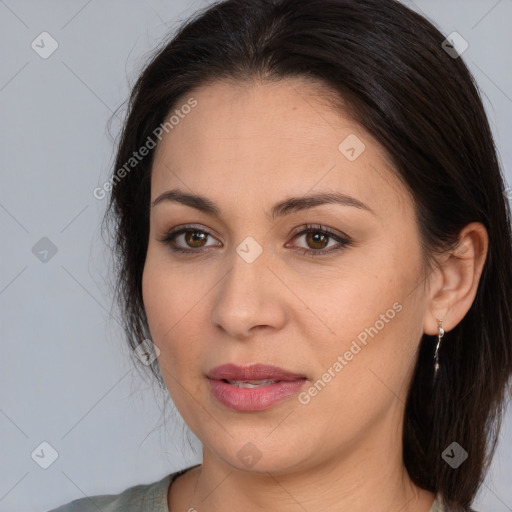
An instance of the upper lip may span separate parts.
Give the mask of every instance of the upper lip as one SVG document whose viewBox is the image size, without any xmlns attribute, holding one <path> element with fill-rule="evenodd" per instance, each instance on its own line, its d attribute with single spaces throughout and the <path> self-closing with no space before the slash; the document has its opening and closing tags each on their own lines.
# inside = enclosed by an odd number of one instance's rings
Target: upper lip
<svg viewBox="0 0 512 512">
<path fill-rule="evenodd" d="M 233 364 L 226 364 L 216 367 L 209 371 L 207 377 L 214 380 L 262 380 L 291 381 L 306 378 L 305 376 L 293 373 L 276 366 L 264 364 L 254 364 L 246 366 L 240 366 Z"/>
</svg>

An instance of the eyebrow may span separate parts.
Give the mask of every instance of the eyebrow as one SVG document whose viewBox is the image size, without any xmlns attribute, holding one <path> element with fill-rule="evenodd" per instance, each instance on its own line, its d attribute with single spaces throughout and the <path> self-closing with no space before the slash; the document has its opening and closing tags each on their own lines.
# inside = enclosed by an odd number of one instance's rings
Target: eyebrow
<svg viewBox="0 0 512 512">
<path fill-rule="evenodd" d="M 342 193 L 316 193 L 305 196 L 295 197 L 290 197 L 277 203 L 273 206 L 268 214 L 272 220 L 300 211 L 326 204 L 339 204 L 365 210 L 375 215 L 375 213 L 369 206 L 357 199 Z M 160 194 L 152 203 L 152 208 L 163 202 L 177 202 L 188 206 L 210 215 L 221 217 L 221 209 L 215 202 L 203 196 L 184 192 L 178 189 L 173 189 Z"/>
</svg>

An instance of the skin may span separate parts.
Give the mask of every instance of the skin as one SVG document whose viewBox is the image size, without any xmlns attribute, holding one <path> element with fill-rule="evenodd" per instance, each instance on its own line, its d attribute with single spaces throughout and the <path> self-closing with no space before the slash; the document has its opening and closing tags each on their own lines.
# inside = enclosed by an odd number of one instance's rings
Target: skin
<svg viewBox="0 0 512 512">
<path fill-rule="evenodd" d="M 482 224 L 472 223 L 461 232 L 458 251 L 437 256 L 437 267 L 426 277 L 412 197 L 394 173 L 383 148 L 345 112 L 327 102 L 324 86 L 295 78 L 272 83 L 258 81 L 239 83 L 217 81 L 190 93 L 199 103 L 159 142 L 154 159 L 151 182 L 151 202 L 170 188 L 203 195 L 218 204 L 222 213 L 217 217 L 177 202 L 163 201 L 151 208 L 149 243 L 143 277 L 143 298 L 153 341 L 160 350 L 159 363 L 167 388 L 181 416 L 203 444 L 203 465 L 180 476 L 169 489 L 168 504 L 171 511 L 214 511 L 244 509 L 250 504 L 250 511 L 372 511 L 428 512 L 435 495 L 413 485 L 402 462 L 402 421 L 407 393 L 422 334 L 437 335 L 437 318 L 448 332 L 464 317 L 474 299 L 487 251 L 487 234 Z M 224 407 L 211 395 L 205 374 L 213 368 L 227 362 L 244 365 L 257 362 L 271 364 L 308 377 L 307 390 L 350 348 L 352 342 L 398 302 L 402 307 L 350 361 L 305 405 L 296 396 L 262 412 L 237 412 Z M 340 204 L 325 204 L 272 220 L 265 214 L 276 203 L 291 196 L 301 196 L 315 192 L 342 192 L 365 203 L 372 211 Z M 179 235 L 174 244 L 200 253 L 190 256 L 172 252 L 169 245 L 160 241 L 170 229 L 187 224 L 211 235 L 198 243 Z M 322 241 L 301 233 L 307 223 L 318 224 L 352 240 L 345 248 L 329 236 Z M 337 146 L 350 134 L 355 134 L 367 147 L 356 160 L 350 162 Z M 250 235 L 262 247 L 262 253 L 249 264 L 235 250 Z M 236 453 L 250 441 L 262 457 L 250 468 Z M 314 250 L 342 248 L 316 257 Z M 301 249 L 310 249 L 312 257 L 302 255 Z"/>
</svg>

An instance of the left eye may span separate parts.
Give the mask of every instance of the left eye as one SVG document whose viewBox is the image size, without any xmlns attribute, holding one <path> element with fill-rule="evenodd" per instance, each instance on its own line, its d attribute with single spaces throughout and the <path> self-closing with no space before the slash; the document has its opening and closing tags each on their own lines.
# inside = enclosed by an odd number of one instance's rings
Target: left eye
<svg viewBox="0 0 512 512">
<path fill-rule="evenodd" d="M 309 247 L 313 246 L 313 249 L 301 247 L 298 248 L 303 251 L 303 254 L 315 256 L 337 251 L 351 244 L 350 238 L 331 232 L 330 230 L 319 225 L 307 225 L 305 229 L 294 236 L 294 239 L 305 236 L 306 243 Z M 338 247 L 327 249 L 329 238 L 330 240 L 338 243 Z"/>
<path fill-rule="evenodd" d="M 305 247 L 308 248 L 313 247 L 314 249 L 318 249 L 322 250 L 328 247 L 328 240 L 330 239 L 335 242 L 334 237 L 328 233 L 324 231 L 316 230 L 309 230 L 297 236 L 294 238 L 305 237 L 306 244 L 310 247 Z"/>
<path fill-rule="evenodd" d="M 327 229 L 320 226 L 307 225 L 305 229 L 293 236 L 293 240 L 305 236 L 306 244 L 310 247 L 297 247 L 305 254 L 318 255 L 336 251 L 350 244 L 350 238 L 333 233 Z M 196 228 L 192 226 L 186 226 L 170 232 L 161 239 L 159 241 L 167 245 L 175 252 L 192 254 L 202 252 L 202 249 L 209 246 L 204 244 L 209 237 L 214 237 L 207 232 Z M 334 242 L 337 242 L 340 247 L 327 249 L 329 246 L 329 239 Z M 181 244 L 177 244 L 178 239 L 182 239 L 186 247 Z"/>
</svg>

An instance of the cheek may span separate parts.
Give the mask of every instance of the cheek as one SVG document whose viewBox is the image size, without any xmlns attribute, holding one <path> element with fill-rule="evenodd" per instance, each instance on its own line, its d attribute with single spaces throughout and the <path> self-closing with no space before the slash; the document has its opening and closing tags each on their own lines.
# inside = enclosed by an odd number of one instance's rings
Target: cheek
<svg viewBox="0 0 512 512">
<path fill-rule="evenodd" d="M 142 275 L 142 293 L 144 306 L 150 330 L 154 339 L 153 340 L 159 346 L 158 339 L 164 329 L 162 312 L 170 306 L 169 302 L 170 298 L 165 292 L 164 279 L 165 273 L 163 276 L 161 269 L 149 251 Z"/>
<path fill-rule="evenodd" d="M 204 313 L 200 299 L 205 294 L 198 282 L 183 272 L 172 271 L 168 260 L 153 254 L 149 250 L 142 278 L 142 291 L 145 310 L 153 342 L 160 349 L 159 363 L 163 373 L 167 371 L 175 374 L 184 368 L 195 368 L 188 363 L 193 359 L 200 348 L 197 344 L 205 337 L 199 334 L 200 324 L 198 317 Z"/>
<path fill-rule="evenodd" d="M 142 292 L 145 311 L 153 342 L 160 349 L 159 364 L 165 379 L 165 370 L 170 370 L 169 363 L 175 360 L 172 340 L 176 339 L 177 326 L 179 326 L 178 320 L 184 315 L 180 304 L 180 297 L 176 281 L 172 279 L 167 265 L 152 254 L 151 249 L 149 249 L 142 277 Z"/>
<path fill-rule="evenodd" d="M 342 356 L 343 370 L 339 373 L 344 377 L 337 382 L 337 389 L 344 404 L 350 407 L 358 404 L 370 415 L 372 410 L 383 412 L 393 405 L 400 408 L 400 403 L 405 404 L 407 397 L 408 381 L 414 368 L 417 354 L 417 348 L 421 339 L 421 333 L 415 318 L 416 314 L 410 303 L 403 300 L 394 302 L 391 308 L 387 308 L 385 302 L 378 315 L 368 319 L 366 325 L 356 326 L 351 337 L 344 341 L 343 352 L 339 351 Z M 350 396 L 345 396 L 349 388 Z"/>
<path fill-rule="evenodd" d="M 151 241 L 142 276 L 142 291 L 144 306 L 152 334 L 161 342 L 165 341 L 166 333 L 170 335 L 173 329 L 173 325 L 178 323 L 192 306 L 191 292 L 194 288 L 190 279 L 182 272 L 178 272 L 167 256 L 158 249 L 153 249 Z"/>
<path fill-rule="evenodd" d="M 396 309 L 400 309 L 407 287 L 407 278 L 404 272 L 385 264 L 389 259 L 384 251 L 377 252 L 369 251 L 352 264 L 347 264 L 338 272 L 322 280 L 322 287 L 310 287 L 309 283 L 302 278 L 300 297 L 309 309 L 304 316 L 304 328 L 308 330 L 319 352 L 331 355 L 333 351 L 343 352 L 350 349 L 351 340 L 359 339 L 363 347 L 366 340 L 383 338 L 394 327 L 400 314 Z M 313 336 L 311 330 L 316 331 Z"/>
<path fill-rule="evenodd" d="M 416 301 L 420 288 L 413 292 L 419 275 L 411 256 L 408 264 L 402 259 L 400 265 L 385 265 L 386 261 L 392 262 L 396 259 L 382 251 L 378 267 L 371 273 L 356 272 L 348 274 L 318 300 L 313 292 L 305 301 L 309 304 L 315 304 L 315 311 L 328 327 L 327 336 L 311 336 L 310 354 L 321 364 L 317 367 L 317 376 L 321 381 L 319 387 L 325 382 L 333 382 L 325 386 L 333 392 L 329 399 L 346 405 L 353 402 L 374 404 L 401 392 L 403 381 L 409 375 L 415 360 L 416 352 L 421 336 L 421 301 Z M 326 398 L 331 394 L 322 392 Z M 350 397 L 345 396 L 350 388 Z"/>
<path fill-rule="evenodd" d="M 346 335 L 340 336 L 338 340 L 329 347 L 324 347 L 320 365 L 313 381 L 300 398 L 305 406 L 298 409 L 306 418 L 310 415 L 321 417 L 330 416 L 324 427 L 336 437 L 341 432 L 349 438 L 362 432 L 391 411 L 398 414 L 406 400 L 407 387 L 405 384 L 415 361 L 415 344 L 414 335 L 408 327 L 409 322 L 406 305 L 401 310 L 398 304 L 386 317 L 388 323 L 378 318 L 368 317 L 366 324 L 357 325 L 346 318 Z M 383 308 L 382 312 L 385 316 L 388 309 Z"/>
<path fill-rule="evenodd" d="M 183 392 L 183 387 L 189 390 L 193 388 L 188 380 L 191 372 L 182 371 L 186 368 L 190 370 L 193 366 L 194 353 L 191 347 L 190 339 L 184 340 L 187 316 L 185 314 L 182 296 L 176 288 L 177 284 L 170 274 L 165 264 L 161 264 L 148 253 L 142 279 L 142 290 L 144 305 L 152 340 L 159 350 L 158 364 L 170 397 L 183 415 L 187 418 L 188 402 Z"/>
</svg>

